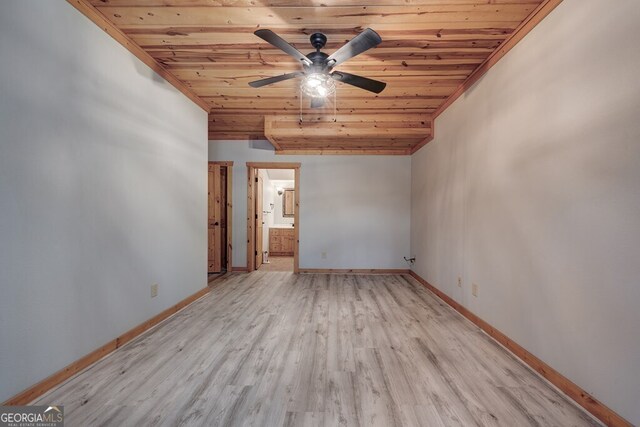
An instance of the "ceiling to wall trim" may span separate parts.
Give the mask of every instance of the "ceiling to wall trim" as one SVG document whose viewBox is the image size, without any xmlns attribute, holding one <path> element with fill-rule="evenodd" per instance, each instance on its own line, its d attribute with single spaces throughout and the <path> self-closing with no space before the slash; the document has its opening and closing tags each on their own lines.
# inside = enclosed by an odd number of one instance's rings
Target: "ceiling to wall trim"
<svg viewBox="0 0 640 427">
<path fill-rule="evenodd" d="M 544 0 L 492 54 L 458 87 L 434 113 L 434 119 L 440 115 L 468 89 L 472 86 L 497 63 L 519 42 L 552 11 L 563 1 L 561 0 Z"/>
<path fill-rule="evenodd" d="M 66 0 L 75 8 L 104 31 L 155 72 L 165 79 L 168 82 L 206 112 L 210 112 L 210 104 L 202 99 L 196 94 L 184 83 L 166 69 L 148 53 L 121 30 L 92 5 L 86 0 Z"/>
</svg>

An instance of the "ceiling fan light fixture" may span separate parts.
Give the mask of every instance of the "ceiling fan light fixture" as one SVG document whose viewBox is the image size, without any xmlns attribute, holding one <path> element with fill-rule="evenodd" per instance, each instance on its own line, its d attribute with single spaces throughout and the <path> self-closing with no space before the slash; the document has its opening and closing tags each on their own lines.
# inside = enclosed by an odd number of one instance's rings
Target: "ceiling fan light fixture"
<svg viewBox="0 0 640 427">
<path fill-rule="evenodd" d="M 329 74 L 313 73 L 308 75 L 302 80 L 301 89 L 304 94 L 312 98 L 324 98 L 334 93 L 335 91 L 335 83 Z"/>
<path fill-rule="evenodd" d="M 253 33 L 301 63 L 303 70 L 249 82 L 250 87 L 257 88 L 296 78 L 303 77 L 299 91 L 312 99 L 311 108 L 319 108 L 324 105 L 325 98 L 335 94 L 336 90 L 335 81 L 378 94 L 384 90 L 386 83 L 360 76 L 339 71 L 333 71 L 336 66 L 380 44 L 383 40 L 374 30 L 367 28 L 330 55 L 321 51 L 328 39 L 323 33 L 315 33 L 310 36 L 311 45 L 317 50 L 306 55 L 298 50 L 271 30 L 261 28 Z M 302 95 L 300 99 L 302 104 Z"/>
<path fill-rule="evenodd" d="M 319 95 L 323 97 L 326 97 L 328 92 L 327 88 L 321 85 L 316 88 L 318 90 L 316 90 Z"/>
<path fill-rule="evenodd" d="M 323 81 L 318 75 L 312 74 L 305 80 L 305 84 L 311 89 L 313 89 L 323 84 Z"/>
</svg>

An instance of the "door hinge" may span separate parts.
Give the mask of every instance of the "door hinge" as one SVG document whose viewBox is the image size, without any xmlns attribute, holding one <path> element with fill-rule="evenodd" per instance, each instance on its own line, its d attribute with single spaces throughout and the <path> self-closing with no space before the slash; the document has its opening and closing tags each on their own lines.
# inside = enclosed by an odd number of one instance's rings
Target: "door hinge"
<svg viewBox="0 0 640 427">
<path fill-rule="evenodd" d="M 258 215 L 256 213 L 255 215 L 255 219 L 258 219 Z"/>
<path fill-rule="evenodd" d="M 255 256 L 259 255 L 258 254 L 257 249 L 255 252 Z"/>
<path fill-rule="evenodd" d="M 255 177 L 255 182 L 258 183 L 258 177 Z"/>
</svg>

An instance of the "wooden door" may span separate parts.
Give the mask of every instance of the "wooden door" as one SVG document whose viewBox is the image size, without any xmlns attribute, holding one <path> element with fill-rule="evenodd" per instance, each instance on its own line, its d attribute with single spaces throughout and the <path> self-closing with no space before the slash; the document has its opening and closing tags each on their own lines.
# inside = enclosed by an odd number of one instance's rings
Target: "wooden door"
<svg viewBox="0 0 640 427">
<path fill-rule="evenodd" d="M 256 179 L 256 206 L 255 210 L 256 214 L 256 228 L 255 226 L 256 234 L 255 240 L 256 242 L 256 259 L 255 264 L 257 269 L 261 266 L 263 257 L 262 253 L 263 251 L 263 183 L 263 179 L 259 174 Z"/>
<path fill-rule="evenodd" d="M 230 271 L 229 261 L 228 263 L 229 249 L 227 244 L 228 240 L 228 222 L 227 218 L 228 210 L 228 201 L 227 197 L 228 185 L 227 177 L 228 171 L 228 167 L 224 166 L 220 166 L 220 229 L 221 269 L 224 270 Z"/>
<path fill-rule="evenodd" d="M 222 186 L 221 177 L 221 166 L 216 164 L 209 164 L 208 177 L 208 273 L 220 273 L 222 269 L 222 247 L 223 243 L 221 226 L 222 206 L 222 191 L 225 191 Z"/>
</svg>

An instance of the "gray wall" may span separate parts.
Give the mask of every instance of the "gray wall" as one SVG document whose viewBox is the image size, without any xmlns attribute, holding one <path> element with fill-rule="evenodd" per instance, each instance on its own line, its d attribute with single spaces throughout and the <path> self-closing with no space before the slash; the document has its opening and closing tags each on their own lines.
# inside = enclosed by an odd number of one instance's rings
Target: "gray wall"
<svg viewBox="0 0 640 427">
<path fill-rule="evenodd" d="M 640 48 L 640 8 L 636 0 L 566 0 L 436 121 L 436 138 L 412 157 L 412 207 L 411 248 L 417 259 L 415 271 L 632 422 L 640 425 L 640 259 Z M 479 285 L 479 297 L 471 296 L 471 283 Z M 463 288 L 457 287 L 457 276 L 463 277 Z"/>
<path fill-rule="evenodd" d="M 246 225 L 247 161 L 292 162 L 301 162 L 300 219 L 300 268 L 377 268 L 381 269 L 408 268 L 403 258 L 409 251 L 410 205 L 410 158 L 406 156 L 290 156 L 276 155 L 268 142 L 230 141 L 209 141 L 209 160 L 234 161 L 233 174 L 233 265 L 237 267 L 246 266 Z M 326 252 L 328 258 L 322 259 L 321 252 Z"/>
<path fill-rule="evenodd" d="M 15 394 L 200 289 L 206 285 L 206 203 L 207 115 L 66 2 L 54 1 L 31 2 L 0 1 L 0 220 L 0 402 Z M 150 284 L 159 283 L 159 297 L 150 299 Z"/>
</svg>

